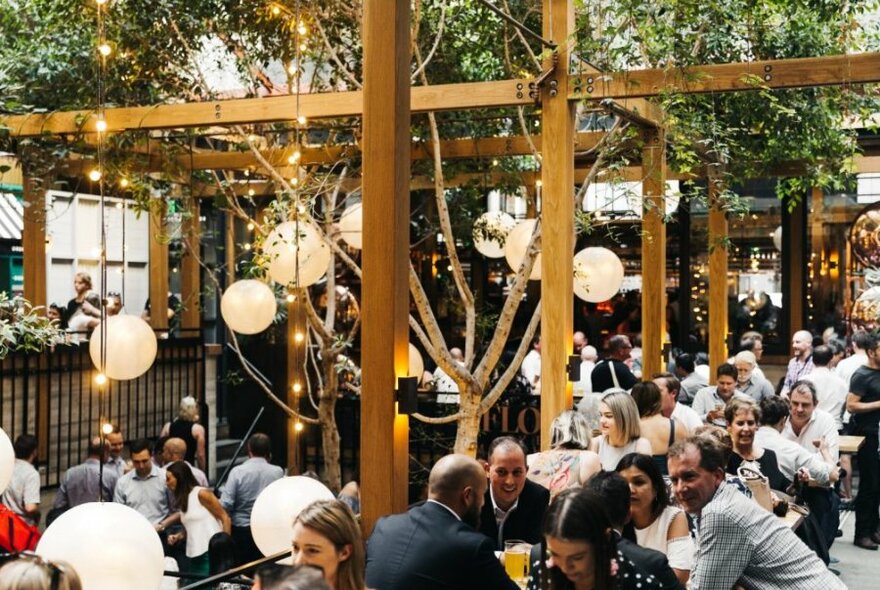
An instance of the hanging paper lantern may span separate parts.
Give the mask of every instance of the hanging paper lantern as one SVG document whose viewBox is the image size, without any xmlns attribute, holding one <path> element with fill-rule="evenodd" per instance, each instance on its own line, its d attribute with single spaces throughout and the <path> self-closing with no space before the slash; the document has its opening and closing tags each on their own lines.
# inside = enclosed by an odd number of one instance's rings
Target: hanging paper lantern
<svg viewBox="0 0 880 590">
<path fill-rule="evenodd" d="M 89 343 L 89 351 L 92 361 L 99 371 L 114 380 L 131 380 L 143 375 L 152 365 L 156 357 L 158 346 L 156 337 L 152 327 L 139 317 L 131 315 L 116 315 L 108 318 L 95 329 Z M 101 367 L 101 342 L 106 330 L 106 365 Z"/>
<path fill-rule="evenodd" d="M 624 276 L 624 267 L 617 255 L 611 250 L 601 247 L 591 247 L 580 251 L 575 255 L 573 264 L 574 272 L 574 293 L 582 300 L 596 303 L 608 300 L 620 290 Z"/>
<path fill-rule="evenodd" d="M 490 258 L 502 258 L 505 254 L 505 244 L 509 234 L 516 225 L 514 218 L 501 210 L 482 214 L 474 223 L 473 230 L 474 246 L 483 255 Z"/>
<path fill-rule="evenodd" d="M 361 202 L 346 208 L 342 215 L 338 224 L 342 239 L 351 247 L 357 249 L 362 249 L 363 214 Z"/>
<path fill-rule="evenodd" d="M 537 219 L 529 219 L 520 222 L 509 232 L 505 246 L 505 257 L 509 265 L 515 272 L 518 271 L 527 252 L 528 246 L 535 228 Z M 536 257 L 528 280 L 540 280 L 541 276 L 541 255 L 539 251 Z"/>
<path fill-rule="evenodd" d="M 873 286 L 860 294 L 853 305 L 850 318 L 851 323 L 854 331 L 861 330 L 871 332 L 880 327 L 880 286 Z"/>
<path fill-rule="evenodd" d="M 782 242 L 783 230 L 782 226 L 778 226 L 771 236 L 774 246 L 778 251 L 782 251 Z"/>
<path fill-rule="evenodd" d="M 62 560 L 70 563 L 81 579 L 83 588 L 90 590 L 156 590 L 161 584 L 164 567 L 164 558 L 162 544 L 152 524 L 136 510 L 122 504 L 110 502 L 99 503 L 95 502 L 78 505 L 62 513 L 44 533 L 35 551 L 46 560 Z"/>
<path fill-rule="evenodd" d="M 221 299 L 221 314 L 228 327 L 239 334 L 255 334 L 263 331 L 270 326 L 275 317 L 277 306 L 275 295 L 271 288 L 261 281 L 251 279 L 236 281 L 225 291 Z"/>
<path fill-rule="evenodd" d="M 4 430 L 0 427 L 0 495 L 5 491 L 11 479 L 15 461 L 14 448 L 8 436 Z"/>
<path fill-rule="evenodd" d="M 850 243 L 853 255 L 861 264 L 867 267 L 880 267 L 880 202 L 875 202 L 865 207 L 857 216 L 850 228 Z"/>
<path fill-rule="evenodd" d="M 301 287 L 306 287 L 315 283 L 327 272 L 331 257 L 331 251 L 312 222 L 300 219 L 298 231 L 296 221 L 285 222 L 277 226 L 267 237 L 263 244 L 263 251 L 269 258 L 269 275 L 276 282 L 283 285 L 296 284 Z M 299 276 L 297 282 L 297 252 L 299 248 Z"/>
<path fill-rule="evenodd" d="M 260 493 L 255 502 L 251 514 L 251 530 L 255 544 L 265 557 L 291 548 L 293 521 L 303 509 L 317 500 L 331 500 L 335 498 L 332 492 L 320 482 L 312 478 L 301 476 L 288 476 L 275 481 L 269 485 Z"/>
<path fill-rule="evenodd" d="M 424 370 L 424 364 L 423 359 L 418 349 L 411 343 L 408 344 L 409 349 L 408 356 L 409 356 L 408 367 L 408 376 L 412 377 L 416 377 L 421 381 Z"/>
</svg>

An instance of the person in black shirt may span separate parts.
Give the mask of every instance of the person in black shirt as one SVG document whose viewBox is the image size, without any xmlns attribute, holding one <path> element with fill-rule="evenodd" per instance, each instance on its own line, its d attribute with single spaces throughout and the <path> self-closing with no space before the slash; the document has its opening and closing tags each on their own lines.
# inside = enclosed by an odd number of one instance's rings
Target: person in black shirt
<svg viewBox="0 0 880 590">
<path fill-rule="evenodd" d="M 624 335 L 617 335 L 608 340 L 608 356 L 596 365 L 591 374 L 592 391 L 600 393 L 612 387 L 627 390 L 631 389 L 638 381 L 624 361 L 630 357 L 630 353 L 633 347 L 628 337 Z"/>
<path fill-rule="evenodd" d="M 864 443 L 859 450 L 857 456 L 860 473 L 859 491 L 855 501 L 855 514 L 856 512 L 854 545 L 867 550 L 877 550 L 880 545 L 880 478 L 880 457 L 878 457 L 878 430 L 880 430 L 880 342 L 875 335 L 870 335 L 866 350 L 868 363 L 854 371 L 850 381 L 850 389 L 846 402 L 847 410 L 851 413 L 854 426 L 854 435 L 866 437 Z"/>
</svg>

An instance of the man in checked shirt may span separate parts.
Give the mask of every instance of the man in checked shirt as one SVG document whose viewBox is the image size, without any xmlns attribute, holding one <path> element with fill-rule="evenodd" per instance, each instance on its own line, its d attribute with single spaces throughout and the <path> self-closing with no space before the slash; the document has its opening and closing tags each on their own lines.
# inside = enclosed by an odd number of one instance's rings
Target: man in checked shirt
<svg viewBox="0 0 880 590">
<path fill-rule="evenodd" d="M 724 452 L 718 441 L 711 437 L 696 435 L 674 444 L 668 451 L 669 472 L 674 494 L 681 507 L 693 516 L 697 525 L 696 562 L 690 578 L 690 590 L 728 590 L 737 586 L 750 590 L 846 590 L 846 586 L 825 566 L 815 553 L 805 546 L 781 519 L 763 509 L 732 486 L 725 483 Z"/>
</svg>

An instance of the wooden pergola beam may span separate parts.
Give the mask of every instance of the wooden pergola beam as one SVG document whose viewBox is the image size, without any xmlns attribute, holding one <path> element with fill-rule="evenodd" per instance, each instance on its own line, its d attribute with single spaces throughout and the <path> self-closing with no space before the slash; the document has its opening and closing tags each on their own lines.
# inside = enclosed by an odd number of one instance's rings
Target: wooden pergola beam
<svg viewBox="0 0 880 590">
<path fill-rule="evenodd" d="M 656 96 L 664 91 L 695 93 L 743 91 L 761 87 L 784 88 L 880 82 L 880 53 L 854 54 L 696 66 L 682 69 L 647 69 L 616 73 L 590 73 L 572 77 L 572 85 L 568 95 L 571 100 L 615 98 L 619 101 Z M 106 109 L 106 118 L 109 132 L 137 129 L 165 129 L 269 123 L 294 120 L 297 109 L 297 95 L 240 99 Z M 411 113 L 535 105 L 536 101 L 529 95 L 531 79 L 524 79 L 414 87 L 411 91 Z M 94 131 L 95 110 L 80 110 L 45 114 L 20 115 L 0 118 L 0 125 L 6 126 L 12 136 L 36 136 L 46 134 L 75 134 Z M 361 117 L 363 110 L 363 92 L 331 92 L 299 95 L 299 113 L 311 119 Z"/>
<path fill-rule="evenodd" d="M 583 74 L 572 78 L 573 89 L 569 97 L 576 100 L 613 98 L 620 99 L 656 96 L 661 93 L 680 92 L 691 94 L 698 93 L 743 91 L 764 87 L 776 89 L 810 87 L 845 84 L 871 83 L 880 81 L 880 53 L 867 53 L 707 65 L 679 68 L 634 70 L 625 72 Z"/>
</svg>

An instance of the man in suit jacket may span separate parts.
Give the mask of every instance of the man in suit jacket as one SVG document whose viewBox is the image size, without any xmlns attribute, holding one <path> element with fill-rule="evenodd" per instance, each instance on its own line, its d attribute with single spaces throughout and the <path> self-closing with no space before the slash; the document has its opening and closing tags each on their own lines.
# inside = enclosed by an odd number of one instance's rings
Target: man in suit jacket
<svg viewBox="0 0 880 590">
<path fill-rule="evenodd" d="M 487 484 L 484 471 L 478 462 L 468 456 L 452 454 L 441 458 L 433 467 L 429 477 L 429 500 L 405 513 L 383 517 L 376 524 L 367 544 L 366 586 L 379 590 L 469 590 L 475 588 L 482 590 L 517 590 L 518 586 L 508 577 L 493 550 L 492 542 L 476 530 Z"/>
<path fill-rule="evenodd" d="M 541 529 L 544 515 L 549 504 L 550 494 L 546 488 L 527 479 L 526 452 L 521 442 L 513 437 L 506 436 L 497 438 L 490 444 L 488 462 L 489 487 L 486 492 L 480 522 L 480 531 L 493 540 L 496 550 L 503 550 L 505 540 L 522 540 L 530 544 L 540 543 L 541 537 Z"/>
</svg>

